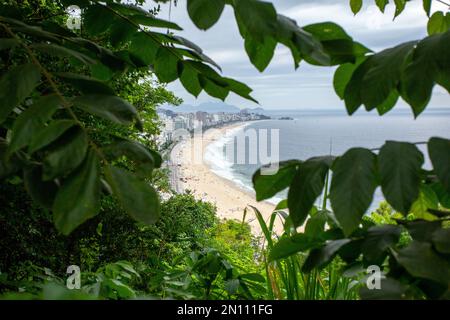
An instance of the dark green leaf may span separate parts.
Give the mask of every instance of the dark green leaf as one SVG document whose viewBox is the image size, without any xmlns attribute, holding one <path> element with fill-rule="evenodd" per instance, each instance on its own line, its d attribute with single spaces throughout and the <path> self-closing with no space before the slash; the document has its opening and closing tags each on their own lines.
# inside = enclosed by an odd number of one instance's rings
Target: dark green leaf
<svg viewBox="0 0 450 320">
<path fill-rule="evenodd" d="M 406 223 L 405 226 L 412 238 L 415 240 L 423 242 L 431 242 L 431 238 L 435 231 L 439 230 L 441 226 L 441 221 L 432 221 L 416 220 L 412 221 Z"/>
<path fill-rule="evenodd" d="M 54 181 L 42 181 L 42 167 L 37 167 L 27 168 L 29 169 L 24 170 L 24 181 L 25 187 L 28 193 L 33 200 L 38 204 L 48 209 L 52 208 L 53 203 L 57 192 L 58 188 Z"/>
<path fill-rule="evenodd" d="M 88 154 L 82 165 L 65 180 L 57 194 L 53 207 L 53 216 L 55 225 L 60 232 L 66 235 L 70 234 L 72 231 L 87 220 L 97 215 L 100 209 L 100 161 L 92 149 Z"/>
<path fill-rule="evenodd" d="M 154 168 L 161 164 L 161 158 L 156 152 L 152 152 L 143 145 L 137 142 L 124 140 L 116 143 L 110 146 L 105 150 L 107 154 L 109 154 L 115 158 L 125 156 L 137 164 L 137 169 L 147 176 L 150 176 Z M 154 157 L 158 157 L 155 160 Z"/>
<path fill-rule="evenodd" d="M 43 164 L 43 180 L 49 180 L 69 174 L 74 169 L 79 166 L 85 157 L 88 145 L 87 136 L 81 128 L 77 127 L 73 127 L 72 129 L 68 130 L 54 143 L 49 147 L 48 154 L 45 158 Z"/>
<path fill-rule="evenodd" d="M 428 151 L 433 167 L 435 173 L 438 177 L 440 181 L 449 194 L 450 192 L 450 140 L 445 139 L 441 138 L 434 137 L 429 140 L 428 145 Z"/>
<path fill-rule="evenodd" d="M 145 64 L 148 65 L 153 64 L 159 47 L 159 45 L 152 41 L 150 37 L 143 32 L 137 32 L 131 40 L 130 48 L 130 52 L 132 53 Z"/>
<path fill-rule="evenodd" d="M 423 0 L 423 7 L 428 17 L 429 16 L 430 16 L 432 1 L 433 0 Z"/>
<path fill-rule="evenodd" d="M 288 196 L 289 213 L 295 227 L 302 225 L 316 200 L 323 190 L 326 176 L 329 169 L 328 165 L 321 161 L 309 160 L 301 164 L 290 185 Z"/>
<path fill-rule="evenodd" d="M 443 86 L 445 83 L 445 78 L 444 74 L 449 74 L 446 70 L 450 70 L 450 59 L 447 58 L 450 56 L 450 31 L 430 36 L 419 42 L 413 53 L 409 63 L 403 73 L 402 77 L 401 90 L 402 98 L 411 106 L 416 117 L 424 110 L 430 99 L 434 85 L 438 82 Z M 450 85 L 445 88 L 449 89 Z M 439 55 L 435 54 L 439 51 Z"/>
<path fill-rule="evenodd" d="M 406 59 L 416 44 L 416 42 L 415 41 L 402 44 L 393 48 L 387 49 L 369 57 L 370 68 L 365 74 L 360 88 L 362 103 L 366 106 L 367 110 L 371 110 L 375 108 L 386 100 L 394 89 L 396 89 L 400 81 L 402 72 Z"/>
<path fill-rule="evenodd" d="M 363 215 L 369 207 L 372 201 L 374 192 L 377 186 L 376 175 L 376 157 L 372 152 L 366 149 L 358 148 L 354 148 L 346 152 L 342 157 L 337 159 L 333 167 L 333 176 L 330 189 L 330 198 L 332 207 L 336 217 L 343 229 L 345 235 L 351 234 L 359 225 Z"/>
<path fill-rule="evenodd" d="M 72 50 L 68 48 L 54 44 L 48 43 L 49 44 L 43 43 L 34 43 L 31 47 L 36 50 L 46 53 L 50 55 L 66 57 L 72 57 L 85 64 L 94 64 L 97 62 L 88 56 L 78 51 Z"/>
<path fill-rule="evenodd" d="M 442 228 L 435 231 L 432 235 L 432 240 L 435 247 L 437 251 L 446 254 L 450 254 L 450 229 L 448 228 L 444 229 Z"/>
<path fill-rule="evenodd" d="M 409 286 L 403 284 L 399 281 L 391 278 L 382 278 L 380 281 L 380 289 L 369 289 L 365 285 L 360 288 L 359 293 L 362 299 L 367 300 L 399 300 L 406 299 L 406 294 Z"/>
<path fill-rule="evenodd" d="M 273 35 L 277 21 L 277 13 L 272 3 L 253 0 L 240 0 L 235 2 L 235 14 L 241 34 L 245 39 L 247 34 L 249 34 L 257 41 L 268 35 Z M 251 20 L 249 17 L 249 13 L 251 13 Z"/>
<path fill-rule="evenodd" d="M 74 105 L 90 113 L 119 124 L 128 125 L 132 124 L 135 119 L 137 119 L 137 112 L 135 108 L 126 101 L 119 97 L 106 95 L 93 95 L 86 95 L 78 97 L 73 100 Z"/>
<path fill-rule="evenodd" d="M 346 87 L 350 80 L 355 69 L 358 67 L 359 63 L 354 64 L 348 63 L 346 63 L 341 65 L 336 69 L 333 80 L 333 83 L 336 94 L 342 99 L 340 100 L 344 99 L 344 95 Z"/>
<path fill-rule="evenodd" d="M 187 64 L 183 64 L 182 71 L 180 78 L 181 83 L 182 83 L 186 90 L 196 97 L 198 97 L 198 96 L 202 90 L 199 79 L 198 74 L 198 73 L 191 65 Z"/>
<path fill-rule="evenodd" d="M 378 160 L 382 190 L 385 198 L 394 209 L 404 214 L 408 214 L 413 202 L 419 197 L 419 188 L 421 177 L 421 168 L 424 162 L 424 156 L 417 147 L 411 143 L 388 141 L 381 149 L 379 153 Z"/>
<path fill-rule="evenodd" d="M 225 0 L 216 0 L 212 1 L 208 0 L 187 0 L 187 7 L 188 13 L 191 19 L 194 23 L 199 29 L 206 30 L 213 26 L 217 22 L 221 15 L 225 5 Z"/>
<path fill-rule="evenodd" d="M 396 104 L 398 100 L 400 95 L 396 89 L 393 89 L 387 99 L 382 103 L 376 107 L 377 111 L 379 115 L 383 115 L 391 110 Z"/>
<path fill-rule="evenodd" d="M 210 96 L 215 97 L 224 101 L 228 95 L 229 93 L 228 85 L 227 84 L 223 85 L 219 82 L 212 79 L 209 79 L 200 75 L 199 77 L 200 83 L 203 88 Z"/>
<path fill-rule="evenodd" d="M 431 280 L 448 286 L 450 279 L 450 264 L 439 256 L 433 251 L 430 243 L 414 241 L 406 247 L 398 251 L 398 252 L 395 256 L 399 264 L 400 264 L 413 276 Z"/>
<path fill-rule="evenodd" d="M 315 248 L 319 247 L 323 242 L 319 240 L 301 233 L 300 233 L 290 237 L 282 237 L 273 247 L 270 251 L 269 256 L 269 261 L 273 261 L 286 258 L 296 253 L 306 251 Z"/>
<path fill-rule="evenodd" d="M 431 35 L 447 32 L 450 28 L 450 13 L 446 13 L 444 16 L 444 13 L 440 11 L 436 11 L 431 17 L 428 22 L 427 27 L 428 34 Z"/>
<path fill-rule="evenodd" d="M 36 151 L 45 147 L 56 140 L 64 133 L 69 129 L 73 127 L 77 123 L 72 120 L 57 120 L 51 122 L 48 126 L 44 128 L 35 135 L 31 137 L 28 150 L 30 154 L 36 152 Z"/>
<path fill-rule="evenodd" d="M 278 165 L 278 171 L 274 174 L 268 174 L 271 172 L 265 172 L 264 173 L 265 169 L 262 170 L 260 169 L 255 172 L 252 179 L 254 188 L 256 193 L 256 197 L 257 201 L 261 201 L 270 198 L 274 196 L 279 192 L 285 189 L 290 185 L 293 178 L 296 172 L 298 166 L 301 162 L 297 160 L 290 160 L 288 161 L 280 162 Z"/>
<path fill-rule="evenodd" d="M 112 11 L 108 10 L 105 6 L 98 4 L 93 4 L 83 11 L 83 29 L 90 34 L 94 36 L 98 36 L 97 35 L 107 31 L 116 22 L 116 17 Z"/>
<path fill-rule="evenodd" d="M 85 94 L 95 94 L 114 95 L 114 90 L 106 84 L 96 79 L 87 76 L 71 73 L 58 73 L 57 75 L 63 80 L 76 88 L 80 91 Z"/>
<path fill-rule="evenodd" d="M 260 72 L 264 71 L 269 64 L 273 57 L 274 53 L 277 43 L 275 39 L 271 37 L 265 37 L 258 41 L 254 40 L 250 34 L 245 39 L 245 49 L 249 58 L 251 62 Z"/>
<path fill-rule="evenodd" d="M 369 228 L 366 235 L 361 247 L 365 259 L 371 263 L 380 264 L 383 262 L 382 259 L 386 253 L 386 250 L 397 243 L 399 239 L 401 231 L 401 227 L 394 225 L 381 225 Z"/>
<path fill-rule="evenodd" d="M 12 130 L 12 136 L 8 151 L 10 154 L 28 145 L 32 139 L 44 126 L 45 122 L 49 120 L 60 104 L 59 98 L 55 95 L 51 95 L 47 96 L 43 96 L 20 114 L 14 123 Z"/>
<path fill-rule="evenodd" d="M 38 68 L 33 64 L 27 64 L 12 68 L 10 70 L 3 74 L 0 80 L 0 124 L 6 119 L 13 109 L 23 102 L 23 100 L 29 96 L 40 80 L 40 73 Z"/>
<path fill-rule="evenodd" d="M 157 76 L 160 81 L 168 83 L 173 81 L 177 79 L 179 75 L 178 74 L 178 67 L 177 65 L 179 60 L 172 51 L 168 48 L 164 47 L 160 47 L 157 52 L 155 58 L 154 69 Z"/>
<path fill-rule="evenodd" d="M 106 176 L 108 182 L 112 188 L 114 193 L 127 213 L 138 221 L 148 224 L 153 224 L 159 219 L 160 213 L 160 206 L 158 196 L 155 190 L 147 183 L 129 172 L 122 169 L 111 166 L 109 165 Z"/>
<path fill-rule="evenodd" d="M 302 272 L 308 273 L 315 269 L 320 269 L 326 266 L 332 260 L 335 255 L 343 246 L 351 241 L 350 239 L 339 239 L 341 240 L 336 240 L 328 242 L 327 244 L 320 248 L 315 249 L 311 250 L 307 258 L 302 267 Z"/>
</svg>

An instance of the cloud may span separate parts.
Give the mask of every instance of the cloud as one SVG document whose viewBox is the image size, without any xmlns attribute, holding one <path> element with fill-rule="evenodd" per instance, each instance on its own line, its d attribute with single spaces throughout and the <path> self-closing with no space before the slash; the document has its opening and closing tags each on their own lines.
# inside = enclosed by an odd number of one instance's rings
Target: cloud
<svg viewBox="0 0 450 320">
<path fill-rule="evenodd" d="M 315 67 L 302 62 L 300 67 L 296 72 L 290 52 L 286 47 L 279 45 L 276 50 L 274 58 L 268 68 L 261 74 L 251 64 L 245 52 L 243 42 L 235 22 L 233 11 L 227 6 L 218 22 L 209 30 L 205 32 L 197 29 L 188 16 L 185 1 L 179 1 L 177 7 L 171 9 L 171 19 L 183 27 L 182 35 L 199 45 L 205 53 L 221 65 L 224 75 L 244 82 L 254 89 L 253 95 L 265 108 L 344 108 L 343 102 L 336 96 L 332 86 L 333 75 L 335 68 Z M 409 1 L 404 13 L 393 21 L 394 7 L 391 1 L 383 15 L 370 1 L 366 1 L 362 10 L 356 17 L 352 14 L 347 1 L 339 0 L 278 0 L 273 2 L 279 12 L 297 20 L 299 25 L 330 21 L 338 23 L 356 40 L 376 51 L 404 42 L 425 37 L 427 19 L 422 7 L 422 1 Z M 170 83 L 169 88 L 188 103 L 194 104 L 214 100 L 203 92 L 197 100 L 186 92 L 179 82 Z M 226 102 L 242 107 L 252 106 L 253 104 L 231 93 Z M 443 90 L 437 89 L 432 100 L 432 104 L 443 105 L 448 98 Z M 161 18 L 168 19 L 168 5 L 162 5 Z M 433 10 L 446 10 L 438 2 L 433 1 Z M 149 9 L 153 5 L 150 1 L 147 5 Z"/>
</svg>

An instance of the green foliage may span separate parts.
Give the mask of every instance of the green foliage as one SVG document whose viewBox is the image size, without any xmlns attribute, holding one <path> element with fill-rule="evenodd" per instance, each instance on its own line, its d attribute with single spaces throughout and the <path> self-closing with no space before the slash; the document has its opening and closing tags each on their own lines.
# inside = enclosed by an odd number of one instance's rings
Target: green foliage
<svg viewBox="0 0 450 320">
<path fill-rule="evenodd" d="M 158 29 L 182 30 L 176 23 L 156 18 L 152 12 L 118 2 L 78 1 L 83 10 L 83 32 L 70 30 L 65 25 L 66 14 L 61 3 L 9 1 L 0 6 L 0 168 L 2 207 L 8 208 L 2 226 L 7 244 L 19 234 L 25 239 L 19 245 L 25 247 L 34 236 L 21 232 L 26 227 L 11 211 L 25 212 L 25 221 L 43 221 L 33 232 L 61 242 L 64 249 L 47 242 L 35 252 L 16 252 L 5 245 L 4 267 L 11 270 L 15 261 L 33 261 L 61 268 L 61 263 L 83 254 L 86 243 L 103 243 L 94 239 L 75 241 L 83 232 L 101 235 L 110 222 L 109 235 L 127 234 L 133 245 L 116 248 L 116 241 L 105 240 L 102 251 L 118 262 L 117 252 L 145 259 L 155 245 L 159 246 L 158 258 L 168 251 L 198 250 L 172 269 L 162 271 L 158 287 L 172 296 L 186 298 L 237 297 L 252 298 L 264 296 L 260 275 L 243 273 L 229 265 L 220 251 L 193 247 L 204 245 L 193 241 L 216 223 L 213 208 L 186 195 L 173 198 L 161 205 L 155 188 L 151 186 L 154 170 L 160 167 L 161 159 L 149 137 L 157 132 L 155 105 L 164 102 L 181 102 L 162 87 L 154 88 L 151 69 L 161 83 L 180 79 L 186 90 L 196 96 L 203 92 L 223 100 L 232 92 L 253 101 L 249 86 L 221 75 L 219 67 L 189 40 L 171 33 L 160 33 Z M 254 208 L 268 247 L 265 270 L 269 298 L 353 298 L 352 281 L 338 277 L 337 266 L 346 268 L 379 264 L 386 274 L 384 289 L 374 295 L 361 288 L 362 298 L 449 298 L 448 256 L 449 140 L 436 137 L 427 142 L 432 171 L 422 169 L 424 156 L 412 144 L 388 141 L 379 151 L 355 148 L 336 158 L 315 158 L 304 162 L 296 160 L 281 163 L 278 174 L 266 176 L 259 170 L 253 180 L 258 200 L 266 199 L 289 187 L 287 203 L 291 215 L 277 209 L 267 225 L 260 213 Z M 232 8 L 249 60 L 261 72 L 269 65 L 278 43 L 290 48 L 295 68 L 303 61 L 316 66 L 338 66 L 334 80 L 335 89 L 351 115 L 364 105 L 367 112 L 376 109 L 381 116 L 391 110 L 400 97 L 409 104 L 416 118 L 427 108 L 435 84 L 450 92 L 450 34 L 447 14 L 435 13 L 429 18 L 427 38 L 400 44 L 377 53 L 356 42 L 338 25 L 328 22 L 299 27 L 294 20 L 279 14 L 271 3 L 257 0 L 211 1 L 188 1 L 188 12 L 195 25 L 202 29 L 209 29 L 220 17 L 225 5 Z M 129 264 L 101 265 L 95 279 L 102 279 L 103 296 L 114 299 L 135 297 L 136 293 L 130 285 L 135 273 Z M 401 216 L 385 218 L 389 225 L 377 225 L 363 217 L 379 185 L 389 205 L 401 212 Z M 272 238 L 274 222 L 279 215 L 284 217 L 285 233 L 278 242 Z M 113 220 L 108 214 L 117 212 L 116 201 L 134 218 L 151 226 L 140 226 L 122 215 Z M 56 287 L 44 287 L 44 297 L 76 297 Z M 395 0 L 395 18 L 403 12 L 409 1 Z M 355 14 L 361 10 L 364 1 L 351 1 L 350 6 Z M 312 206 L 324 191 L 323 207 L 319 211 Z M 430 17 L 431 1 L 423 0 L 425 14 Z M 129 233 L 137 228 L 146 235 L 139 239 Z M 95 250 L 81 260 L 94 263 Z M 382 12 L 390 1 L 376 1 Z M 305 231 L 299 234 L 294 228 L 305 223 Z M 323 272 L 327 272 L 328 285 L 321 284 Z M 142 252 L 129 249 L 138 242 Z M 13 190 L 19 190 L 18 198 L 10 198 Z M 46 255 L 48 247 L 56 250 L 54 255 Z M 329 198 L 333 212 L 325 208 Z M 51 228 L 52 220 L 58 232 Z"/>
</svg>

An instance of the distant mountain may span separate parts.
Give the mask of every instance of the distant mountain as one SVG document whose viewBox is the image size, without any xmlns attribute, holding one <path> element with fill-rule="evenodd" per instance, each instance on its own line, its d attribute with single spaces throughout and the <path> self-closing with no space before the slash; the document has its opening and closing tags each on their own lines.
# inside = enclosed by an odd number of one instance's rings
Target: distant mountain
<svg viewBox="0 0 450 320">
<path fill-rule="evenodd" d="M 262 113 L 266 111 L 266 110 L 260 107 L 257 107 L 253 108 L 246 108 L 242 110 L 245 110 L 250 113 Z"/>
<path fill-rule="evenodd" d="M 241 111 L 238 107 L 221 102 L 205 102 L 207 103 L 202 103 L 196 106 L 188 104 L 183 104 L 179 106 L 165 105 L 161 106 L 160 109 L 168 110 L 179 113 L 191 113 L 195 112 L 200 111 L 211 113 L 225 112 L 226 113 L 237 113 Z"/>
</svg>

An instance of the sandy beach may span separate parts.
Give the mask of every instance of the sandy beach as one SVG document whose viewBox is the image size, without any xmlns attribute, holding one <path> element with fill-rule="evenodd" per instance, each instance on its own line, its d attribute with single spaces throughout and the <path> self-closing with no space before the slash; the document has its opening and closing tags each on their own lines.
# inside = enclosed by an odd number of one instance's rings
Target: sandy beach
<svg viewBox="0 0 450 320">
<path fill-rule="evenodd" d="M 239 127 L 243 127 L 245 123 L 238 123 L 227 126 L 208 130 L 202 135 L 198 134 L 179 143 L 174 147 L 171 153 L 172 166 L 176 168 L 176 176 L 177 188 L 179 192 L 190 190 L 197 199 L 201 199 L 215 204 L 217 208 L 217 214 L 222 219 L 235 219 L 242 221 L 245 208 L 250 205 L 257 207 L 267 222 L 275 206 L 267 201 L 257 202 L 254 194 L 240 187 L 231 181 L 217 175 L 212 171 L 204 157 L 207 146 L 225 135 L 228 130 Z M 246 217 L 246 221 L 250 224 L 252 231 L 255 235 L 261 235 L 261 230 L 252 209 L 248 209 Z M 282 233 L 282 223 L 277 219 L 275 226 L 275 233 Z"/>
</svg>

